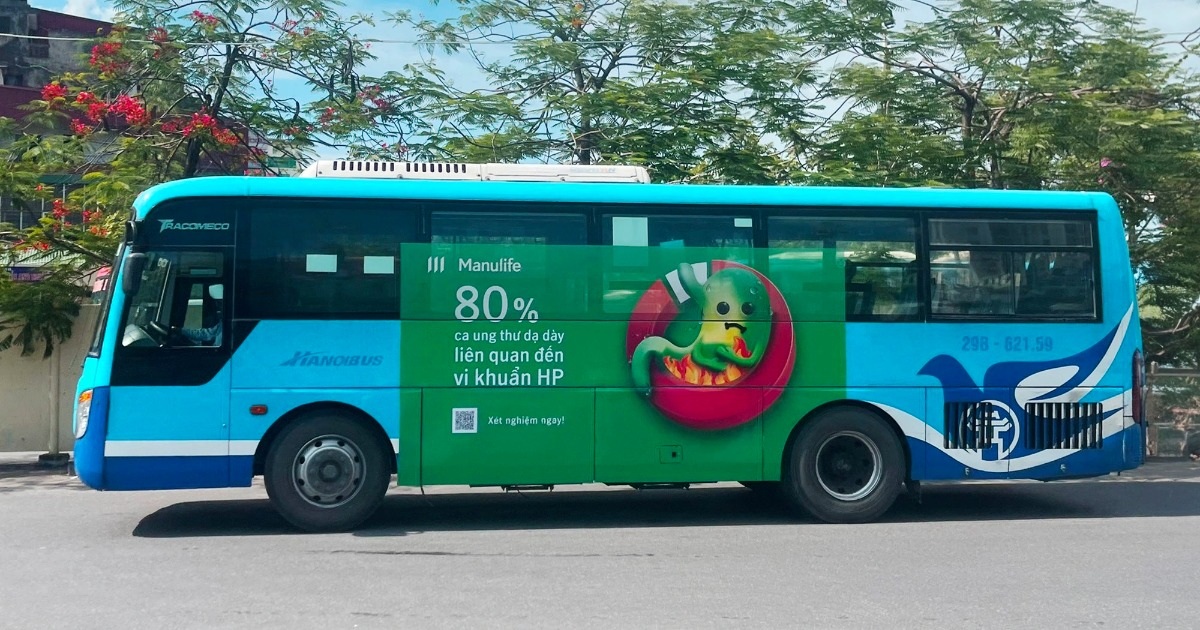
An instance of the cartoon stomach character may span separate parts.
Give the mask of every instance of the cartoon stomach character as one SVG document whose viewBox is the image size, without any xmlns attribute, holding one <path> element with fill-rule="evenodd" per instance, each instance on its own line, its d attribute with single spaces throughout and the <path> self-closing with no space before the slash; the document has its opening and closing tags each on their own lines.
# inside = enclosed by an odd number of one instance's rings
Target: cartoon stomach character
<svg viewBox="0 0 1200 630">
<path fill-rule="evenodd" d="M 651 372 L 659 362 L 661 367 L 686 383 L 705 386 L 730 384 L 737 381 L 759 364 L 770 342 L 772 323 L 771 299 L 766 288 L 754 272 L 742 267 L 727 267 L 714 273 L 703 284 L 699 282 L 691 265 L 685 263 L 679 266 L 678 277 L 683 289 L 694 302 L 701 319 L 696 337 L 690 344 L 680 346 L 661 336 L 650 336 L 641 341 L 633 352 L 631 363 L 633 381 L 636 389 L 648 395 L 652 386 Z"/>
<path fill-rule="evenodd" d="M 787 301 L 766 276 L 747 266 L 729 260 L 713 260 L 707 263 L 684 264 L 649 286 L 633 309 L 626 339 L 626 356 L 630 363 L 632 386 L 666 418 L 688 428 L 713 431 L 741 426 L 759 416 L 778 400 L 791 378 L 796 357 L 796 334 Z"/>
</svg>

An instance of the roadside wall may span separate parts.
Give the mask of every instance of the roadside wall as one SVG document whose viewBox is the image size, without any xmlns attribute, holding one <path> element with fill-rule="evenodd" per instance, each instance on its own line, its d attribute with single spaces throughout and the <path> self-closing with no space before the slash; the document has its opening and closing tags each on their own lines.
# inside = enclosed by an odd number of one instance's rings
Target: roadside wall
<svg viewBox="0 0 1200 630">
<path fill-rule="evenodd" d="M 56 348 L 51 358 L 43 359 L 40 352 L 24 358 L 16 348 L 0 353 L 0 452 L 27 451 L 50 452 L 54 413 L 52 409 L 57 400 L 58 451 L 63 452 L 73 450 L 72 426 L 73 401 L 77 379 L 81 371 L 81 365 L 91 341 L 95 321 L 99 314 L 99 305 L 85 304 L 76 320 L 72 337 Z"/>
</svg>

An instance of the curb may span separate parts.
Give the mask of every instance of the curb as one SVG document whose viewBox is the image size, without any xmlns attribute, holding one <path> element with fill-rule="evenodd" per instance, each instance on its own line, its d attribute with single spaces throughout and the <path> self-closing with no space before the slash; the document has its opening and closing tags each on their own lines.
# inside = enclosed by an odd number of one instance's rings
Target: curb
<svg viewBox="0 0 1200 630">
<path fill-rule="evenodd" d="M 0 478 L 11 477 L 22 477 L 38 475 L 73 474 L 74 464 L 71 452 L 53 453 L 25 452 L 12 452 L 10 453 L 0 453 Z"/>
</svg>

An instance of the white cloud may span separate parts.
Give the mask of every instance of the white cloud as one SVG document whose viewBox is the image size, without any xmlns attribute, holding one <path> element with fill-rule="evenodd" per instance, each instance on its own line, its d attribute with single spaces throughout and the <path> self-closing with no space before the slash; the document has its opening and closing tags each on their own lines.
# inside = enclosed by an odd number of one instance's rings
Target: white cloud
<svg viewBox="0 0 1200 630">
<path fill-rule="evenodd" d="M 1200 4 L 1193 0 L 1105 0 L 1106 4 L 1134 13 L 1144 21 L 1145 26 L 1166 33 L 1178 35 L 1190 32 L 1200 27 Z"/>
<path fill-rule="evenodd" d="M 103 0 L 66 0 L 65 4 L 60 4 L 61 0 L 57 1 L 35 0 L 28 3 L 33 7 L 46 10 L 55 11 L 77 16 L 107 21 L 112 21 L 115 15 L 115 10 L 110 3 Z"/>
</svg>

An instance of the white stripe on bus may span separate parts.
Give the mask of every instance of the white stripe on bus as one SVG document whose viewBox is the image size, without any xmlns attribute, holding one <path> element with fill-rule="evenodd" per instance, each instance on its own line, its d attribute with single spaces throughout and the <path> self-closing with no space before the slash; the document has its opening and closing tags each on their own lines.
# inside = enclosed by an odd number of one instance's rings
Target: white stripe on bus
<svg viewBox="0 0 1200 630">
<path fill-rule="evenodd" d="M 253 456 L 259 444 L 259 440 L 235 440 L 231 441 L 215 440 L 112 440 L 105 443 L 105 457 L 159 457 L 182 456 L 194 457 L 205 456 Z M 390 441 L 394 452 L 399 452 L 399 440 L 394 438 Z"/>
</svg>

